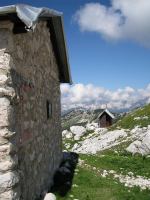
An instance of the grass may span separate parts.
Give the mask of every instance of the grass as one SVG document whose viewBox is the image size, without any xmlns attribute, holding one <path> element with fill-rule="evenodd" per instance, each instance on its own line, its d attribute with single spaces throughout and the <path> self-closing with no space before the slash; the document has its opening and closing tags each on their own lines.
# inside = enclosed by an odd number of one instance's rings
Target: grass
<svg viewBox="0 0 150 200">
<path fill-rule="evenodd" d="M 65 146 L 65 144 L 69 144 L 70 146 L 69 150 L 70 149 L 74 146 L 75 143 L 76 145 L 77 141 L 70 139 L 66 139 L 64 140 L 63 141 L 63 149 L 66 150 L 67 150 Z"/>
<path fill-rule="evenodd" d="M 112 150 L 116 150 L 122 153 L 124 153 L 126 148 L 130 145 L 132 141 L 129 139 L 126 141 L 124 141 L 117 145 L 111 148 Z"/>
<path fill-rule="evenodd" d="M 136 126 L 145 127 L 149 125 L 150 121 L 150 104 L 147 105 L 142 108 L 140 108 L 128 114 L 124 117 L 115 123 L 111 128 L 111 130 L 115 130 L 117 127 L 127 129 L 132 129 Z M 144 119 L 136 120 L 133 118 L 138 117 L 143 117 L 146 116 L 148 117 L 148 119 Z"/>
<path fill-rule="evenodd" d="M 149 200 L 150 198 L 150 194 L 148 190 L 142 191 L 137 187 L 130 189 L 115 181 L 111 179 L 101 177 L 96 175 L 96 173 L 90 170 L 79 168 L 79 172 L 78 174 L 74 176 L 73 184 L 75 184 L 79 187 L 73 187 L 71 191 L 64 198 L 57 195 L 57 200 L 72 200 L 76 199 L 81 200 Z"/>
<path fill-rule="evenodd" d="M 92 130 L 87 130 L 85 134 L 82 136 L 80 138 L 79 142 L 84 141 L 87 137 L 87 135 L 88 137 L 91 133 L 93 137 L 94 133 L 94 131 Z"/>
<path fill-rule="evenodd" d="M 132 172 L 136 175 L 138 175 L 145 176 L 150 178 L 150 158 L 144 158 L 141 156 L 136 156 L 134 157 L 128 154 L 126 155 L 117 155 L 113 152 L 109 151 L 108 150 L 106 154 L 106 151 L 103 158 L 101 155 L 81 155 L 81 159 L 85 160 L 87 164 L 92 165 L 90 166 L 96 167 L 102 169 L 111 170 L 115 170 L 116 172 L 126 174 L 131 171 Z"/>
<path fill-rule="evenodd" d="M 74 176 L 72 189 L 69 192 L 64 198 L 56 194 L 58 200 L 115 200 L 150 200 L 150 190 L 145 190 L 141 191 L 139 187 L 134 187 L 132 188 L 126 187 L 117 180 L 114 180 L 112 176 L 104 177 L 99 176 L 96 171 L 92 170 L 93 166 L 101 170 L 115 170 L 119 175 L 121 172 L 126 175 L 128 172 L 132 172 L 136 175 L 142 175 L 140 176 L 150 177 L 150 158 L 143 159 L 142 157 L 133 157 L 129 155 L 117 155 L 112 151 L 107 151 L 103 152 L 104 156 L 100 155 L 80 155 L 80 159 L 84 160 L 87 165 L 91 166 L 90 168 L 82 167 L 82 168 L 78 166 L 78 172 Z M 74 187 L 75 184 L 79 187 Z"/>
</svg>

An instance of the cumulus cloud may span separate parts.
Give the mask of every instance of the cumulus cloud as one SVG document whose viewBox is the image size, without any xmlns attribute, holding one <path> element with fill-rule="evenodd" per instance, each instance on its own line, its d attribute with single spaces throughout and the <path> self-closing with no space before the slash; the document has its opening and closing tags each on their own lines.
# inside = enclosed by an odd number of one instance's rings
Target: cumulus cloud
<svg viewBox="0 0 150 200">
<path fill-rule="evenodd" d="M 91 108 L 105 108 L 105 107 L 107 103 L 108 108 L 115 110 L 128 109 L 138 106 L 142 103 L 150 103 L 150 83 L 146 88 L 142 89 L 135 89 L 131 87 L 126 87 L 122 89 L 118 89 L 115 91 L 108 90 L 104 88 L 100 87 L 97 87 L 91 84 L 86 85 L 82 84 L 76 84 L 71 86 L 64 84 L 62 86 L 61 84 L 62 102 L 62 110 L 66 110 L 72 108 L 78 107 Z"/>
<path fill-rule="evenodd" d="M 149 21 L 150 17 L 150 1 L 148 0 L 111 0 L 111 6 L 109 7 L 103 5 L 99 3 L 88 3 L 86 4 L 78 10 L 74 16 L 75 21 L 79 24 L 81 31 L 87 31 L 96 32 L 102 35 L 104 38 L 109 39 L 115 40 L 126 39 L 130 39 L 138 42 L 143 45 L 150 47 L 150 25 Z"/>
</svg>

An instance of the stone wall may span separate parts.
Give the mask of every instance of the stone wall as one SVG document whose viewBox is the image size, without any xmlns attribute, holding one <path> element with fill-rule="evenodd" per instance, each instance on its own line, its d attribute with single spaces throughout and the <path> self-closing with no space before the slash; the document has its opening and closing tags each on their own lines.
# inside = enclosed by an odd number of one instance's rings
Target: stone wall
<svg viewBox="0 0 150 200">
<path fill-rule="evenodd" d="M 7 22 L 0 22 L 0 199 L 14 199 L 33 200 L 37 197 L 44 191 L 48 189 L 52 183 L 52 178 L 55 171 L 59 165 L 62 156 L 61 149 L 61 123 L 60 118 L 61 114 L 60 107 L 60 86 L 58 76 L 58 68 L 50 39 L 50 33 L 45 22 L 40 22 L 37 26 L 34 32 L 30 32 L 21 34 L 12 34 L 13 23 Z M 52 115 L 47 116 L 47 110 L 48 102 L 52 109 Z"/>
</svg>

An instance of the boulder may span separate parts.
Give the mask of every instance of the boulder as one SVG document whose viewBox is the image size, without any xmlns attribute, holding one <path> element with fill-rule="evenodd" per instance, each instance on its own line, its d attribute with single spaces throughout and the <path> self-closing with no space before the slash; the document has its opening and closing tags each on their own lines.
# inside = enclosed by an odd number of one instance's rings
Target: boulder
<svg viewBox="0 0 150 200">
<path fill-rule="evenodd" d="M 72 133 L 68 131 L 67 135 L 66 133 L 66 138 L 69 139 L 70 139 L 74 136 L 73 135 Z"/>
<path fill-rule="evenodd" d="M 131 135 L 134 140 L 139 140 L 140 142 L 147 133 L 148 128 L 146 127 L 141 128 L 137 126 L 133 128 L 130 132 Z"/>
<path fill-rule="evenodd" d="M 127 151 L 132 153 L 133 155 L 137 153 L 141 154 L 142 155 L 146 155 L 150 154 L 150 131 L 149 129 L 146 133 L 146 134 L 141 141 L 137 140 L 130 144 L 126 149 Z"/>
<path fill-rule="evenodd" d="M 62 133 L 62 136 L 68 139 L 70 139 L 74 136 L 73 135 L 70 131 L 66 130 L 65 129 Z"/>
<path fill-rule="evenodd" d="M 79 137 L 77 138 L 79 138 L 85 134 L 86 133 L 86 129 L 82 126 L 72 126 L 71 128 L 70 126 L 70 130 L 73 134 L 74 135 Z"/>
<path fill-rule="evenodd" d="M 98 128 L 98 123 L 91 123 L 86 125 L 86 130 L 91 131 L 93 131 Z"/>
<path fill-rule="evenodd" d="M 68 132 L 68 130 L 63 130 L 62 132 L 62 136 L 65 137 Z"/>
<path fill-rule="evenodd" d="M 44 198 L 44 200 L 56 200 L 56 196 L 52 193 L 47 193 Z"/>
<path fill-rule="evenodd" d="M 75 135 L 74 138 L 75 142 L 76 141 L 80 140 L 80 137 L 82 136 Z"/>
<path fill-rule="evenodd" d="M 141 145 L 141 141 L 135 140 L 137 141 L 132 142 L 126 149 L 127 151 L 132 153 L 134 155 L 136 153 L 141 153 L 141 148 L 140 150 Z"/>
</svg>

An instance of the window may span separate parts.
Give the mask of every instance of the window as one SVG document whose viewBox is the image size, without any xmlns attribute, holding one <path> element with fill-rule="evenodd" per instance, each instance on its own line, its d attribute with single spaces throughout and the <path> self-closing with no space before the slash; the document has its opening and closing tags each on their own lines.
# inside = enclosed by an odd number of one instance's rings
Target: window
<svg viewBox="0 0 150 200">
<path fill-rule="evenodd" d="M 52 103 L 47 100 L 46 104 L 47 112 L 47 119 L 50 119 L 52 116 Z"/>
</svg>

